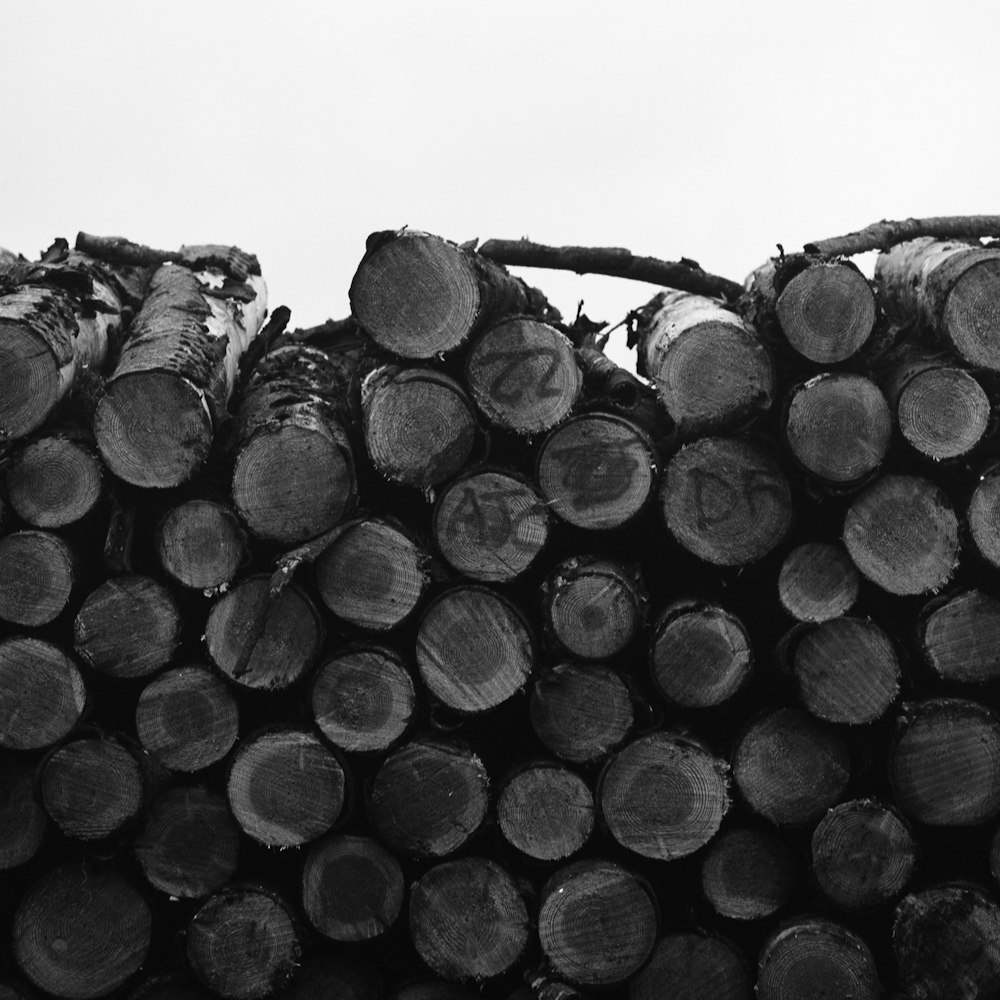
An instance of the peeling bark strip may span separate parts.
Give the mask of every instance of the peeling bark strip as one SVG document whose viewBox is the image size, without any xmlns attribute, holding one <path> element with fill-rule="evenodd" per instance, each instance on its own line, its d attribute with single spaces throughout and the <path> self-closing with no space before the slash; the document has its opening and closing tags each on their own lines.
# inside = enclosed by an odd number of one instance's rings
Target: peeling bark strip
<svg viewBox="0 0 1000 1000">
<path fill-rule="evenodd" d="M 882 220 L 851 234 L 807 243 L 804 247 L 806 253 L 823 255 L 828 257 L 853 255 L 873 250 L 887 250 L 894 245 L 921 237 L 928 237 L 940 240 L 959 239 L 976 239 L 986 237 L 1000 237 L 1000 216 L 980 215 L 968 216 L 913 218 L 897 221 Z"/>
<path fill-rule="evenodd" d="M 156 272 L 95 414 L 94 432 L 103 458 L 115 475 L 137 486 L 170 487 L 186 482 L 205 461 L 235 385 L 240 358 L 260 330 L 267 307 L 265 283 L 258 276 L 250 276 L 231 293 L 218 272 L 194 272 L 182 266 L 165 265 Z"/>
</svg>

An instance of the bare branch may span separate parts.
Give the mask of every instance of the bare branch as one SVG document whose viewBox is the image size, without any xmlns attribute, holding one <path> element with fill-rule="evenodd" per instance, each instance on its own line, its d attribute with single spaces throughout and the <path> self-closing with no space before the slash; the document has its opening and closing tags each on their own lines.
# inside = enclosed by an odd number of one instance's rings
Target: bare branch
<svg viewBox="0 0 1000 1000">
<path fill-rule="evenodd" d="M 804 251 L 809 254 L 817 254 L 827 257 L 852 255 L 875 250 L 885 250 L 894 245 L 917 237 L 928 236 L 943 239 L 973 239 L 985 237 L 1000 237 L 1000 216 L 994 215 L 932 217 L 921 219 L 913 218 L 897 221 L 882 220 L 854 233 L 804 244 Z"/>
<path fill-rule="evenodd" d="M 237 248 L 220 245 L 199 245 L 183 246 L 177 251 L 156 250 L 120 237 L 102 237 L 80 232 L 76 241 L 76 249 L 93 257 L 110 262 L 144 267 L 155 266 L 169 262 L 182 264 L 192 269 L 217 268 L 234 280 L 245 281 L 248 276 L 262 274 L 256 257 Z"/>
</svg>

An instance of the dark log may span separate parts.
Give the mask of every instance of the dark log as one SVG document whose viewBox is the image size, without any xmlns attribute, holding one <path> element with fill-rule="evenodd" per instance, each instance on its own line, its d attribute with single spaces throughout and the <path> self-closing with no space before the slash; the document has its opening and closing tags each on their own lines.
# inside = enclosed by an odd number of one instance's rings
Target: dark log
<svg viewBox="0 0 1000 1000">
<path fill-rule="evenodd" d="M 481 761 L 473 752 L 460 745 L 433 740 L 422 739 L 409 742 L 391 753 L 382 764 L 371 785 L 366 805 L 368 818 L 381 840 L 394 851 L 405 856 L 422 857 L 441 857 L 454 852 L 469 839 L 486 817 L 488 776 Z"/>
<path fill-rule="evenodd" d="M 227 1000 L 263 1000 L 282 988 L 293 976 L 302 952 L 301 936 L 290 906 L 279 896 L 256 886 L 232 884 L 209 898 L 201 907 L 188 925 L 186 937 L 186 957 L 192 972 L 207 988 Z"/>
<path fill-rule="evenodd" d="M 927 603 L 918 617 L 918 637 L 923 655 L 933 671 L 944 680 L 975 684 L 989 683 L 1000 679 L 1000 599 L 976 589 L 970 589 Z"/>
<path fill-rule="evenodd" d="M 327 832 L 340 815 L 345 804 L 348 776 L 338 757 L 311 731 L 293 729 L 283 729 L 262 733 L 243 741 L 232 757 L 228 774 L 226 791 L 232 813 L 242 830 L 257 842 L 273 847 L 289 847 L 304 844 Z"/>
<path fill-rule="evenodd" d="M 532 689 L 529 708 L 531 723 L 541 742 L 557 756 L 575 763 L 585 763 L 603 759 L 626 739 L 634 720 L 634 711 L 628 690 L 619 676 L 604 665 L 561 663 L 542 671 Z"/>
<path fill-rule="evenodd" d="M 707 708 L 719 705 L 735 695 L 747 681 L 753 668 L 753 651 L 745 627 L 735 615 L 719 605 L 689 599 L 673 602 L 660 613 L 652 630 L 649 659 L 652 678 L 658 690 L 668 702 L 683 708 Z"/>
<path fill-rule="evenodd" d="M 304 911 L 313 926 L 325 937 L 342 942 L 359 942 L 373 939 L 387 932 L 396 921 L 402 908 L 404 893 L 404 875 L 397 859 L 376 841 L 368 837 L 344 834 L 324 838 L 312 846 L 304 862 L 302 876 L 302 901 Z"/>
<path fill-rule="evenodd" d="M 35 761 L 18 754 L 5 752 L 0 755 L 0 873 L 13 869 L 25 864 L 35 857 L 41 846 L 47 830 L 47 815 L 36 797 L 35 782 Z"/>
<path fill-rule="evenodd" d="M 987 822 L 1000 814 L 1000 718 L 985 705 L 964 699 L 942 698 L 904 704 L 897 736 L 888 753 L 889 778 L 895 802 L 907 817 L 930 826 L 966 826 Z"/>
<path fill-rule="evenodd" d="M 507 582 L 517 577 L 529 567 L 544 547 L 548 539 L 551 522 L 547 507 L 532 486 L 517 476 L 498 469 L 477 469 L 457 477 L 443 489 L 435 504 L 433 522 L 434 541 L 438 549 L 452 567 L 473 579 L 491 582 Z"/>
<path fill-rule="evenodd" d="M 654 895 L 648 885 L 621 865 L 607 860 L 593 859 L 576 862 L 559 869 L 542 887 L 538 917 L 538 933 L 542 949 L 555 971 L 572 982 L 585 986 L 600 987 L 623 983 L 644 965 L 652 952 L 657 939 L 659 919 Z"/>
<path fill-rule="evenodd" d="M 247 558 L 247 536 L 233 509 L 227 504 L 206 497 L 184 501 L 168 510 L 156 527 L 156 549 L 162 569 L 170 578 L 183 586 L 209 592 L 216 592 L 230 583 Z"/>
<path fill-rule="evenodd" d="M 898 896 L 909 882 L 918 859 L 918 845 L 908 825 L 893 809 L 875 801 L 864 799 L 842 803 L 831 809 L 815 828 L 811 842 L 812 872 L 817 884 L 826 896 L 839 906 L 853 910 L 881 905 Z"/>
<path fill-rule="evenodd" d="M 379 972 L 371 965 L 345 954 L 315 953 L 294 972 L 294 978 L 286 992 L 282 994 L 283 1000 L 384 1000 L 385 996 Z"/>
<path fill-rule="evenodd" d="M 408 982 L 390 995 L 389 1000 L 477 1000 L 481 995 L 476 989 L 439 979 Z"/>
<path fill-rule="evenodd" d="M 195 786 L 178 786 L 163 792 L 152 804 L 134 841 L 133 849 L 145 877 L 152 886 L 173 898 L 200 899 L 220 890 L 236 873 L 239 848 L 239 829 L 231 814 L 225 797 L 206 788 Z"/>
<path fill-rule="evenodd" d="M 132 679 L 151 675 L 170 661 L 181 639 L 181 620 L 178 607 L 170 594 L 161 584 L 146 576 L 131 574 L 110 579 L 92 591 L 84 601 L 74 621 L 74 646 L 81 659 L 95 669 L 112 677 Z"/>
<path fill-rule="evenodd" d="M 446 706 L 461 712 L 485 711 L 500 705 L 524 686 L 534 665 L 534 644 L 527 619 L 509 599 L 480 585 L 461 585 L 444 592 L 427 606 L 420 619 L 416 643 L 416 661 L 421 676 L 429 691 Z"/>
<path fill-rule="evenodd" d="M 314 677 L 311 690 L 311 712 L 321 733 L 335 747 L 351 753 L 373 753 L 386 750 L 405 733 L 414 715 L 417 697 L 410 671 L 401 656 L 388 648 L 374 645 L 359 645 L 343 648 L 322 663 Z"/>
<path fill-rule="evenodd" d="M 53 622 L 67 608 L 77 577 L 77 561 L 69 544 L 59 536 L 47 531 L 27 530 L 12 533 L 0 539 L 0 619 L 22 626 L 37 627 Z"/>
<path fill-rule="evenodd" d="M 966 516 L 966 521 L 975 550 L 990 567 L 1000 570 L 1000 467 L 991 466 L 983 472 L 971 495 Z"/>
<path fill-rule="evenodd" d="M 1000 216 L 978 215 L 974 216 L 962 216 L 911 218 L 903 220 L 882 220 L 851 234 L 807 243 L 804 248 L 806 252 L 832 256 L 848 256 L 874 250 L 885 250 L 896 244 L 922 236 L 929 236 L 941 239 L 970 239 L 992 236 L 1000 236 Z"/>
<path fill-rule="evenodd" d="M 562 765 L 551 763 L 537 763 L 520 768 L 501 788 L 496 803 L 497 818 L 504 837 L 517 849 L 532 858 L 544 861 L 564 860 L 581 849 L 591 834 L 594 823 L 594 800 L 590 788 L 580 776 Z"/>
<path fill-rule="evenodd" d="M 608 530 L 624 525 L 640 512 L 654 494 L 657 480 L 657 457 L 654 447 L 644 431 L 627 419 L 611 414 L 594 412 L 571 417 L 547 436 L 538 450 L 536 473 L 540 491 L 548 507 L 562 519 L 576 526 L 592 530 Z"/>
<path fill-rule="evenodd" d="M 80 1000 L 107 995 L 123 984 L 141 968 L 150 946 L 152 918 L 148 905 L 131 884 L 115 872 L 81 864 L 70 864 L 50 870 L 38 878 L 20 899 L 13 926 L 14 957 L 22 973 L 38 988 L 57 996 Z"/>
<path fill-rule="evenodd" d="M 749 1000 L 752 995 L 751 977 L 746 961 L 736 947 L 718 936 L 702 933 L 676 932 L 665 935 L 657 944 L 649 962 L 629 983 L 629 1000 L 658 1000 L 668 997 L 672 1000 Z"/>
<path fill-rule="evenodd" d="M 807 542 L 789 551 L 782 564 L 778 579 L 778 592 L 781 605 L 791 616 L 799 621 L 817 623 L 827 621 L 847 613 L 853 606 L 858 596 L 860 576 L 849 555 L 841 545 L 822 542 Z"/>
<path fill-rule="evenodd" d="M 922 477 L 906 475 L 884 475 L 856 498 L 847 512 L 844 520 L 843 541 L 852 560 L 864 577 L 893 595 L 917 595 L 939 590 L 951 577 L 959 563 L 959 543 L 957 518 L 946 495 L 936 484 Z"/>
<path fill-rule="evenodd" d="M 139 696 L 135 714 L 136 731 L 143 748 L 162 766 L 174 771 L 194 772 L 210 766 L 224 758 L 236 743 L 239 726 L 239 713 L 236 700 L 224 682 L 208 669 L 195 664 L 178 667 L 161 673 L 147 684 Z"/>
<path fill-rule="evenodd" d="M 780 826 L 806 826 L 814 823 L 839 800 L 850 778 L 850 757 L 846 742 L 839 732 L 813 719 L 803 711 L 792 708 L 780 708 L 758 718 L 738 737 L 733 754 L 733 776 L 741 797 L 753 811 Z"/>
<path fill-rule="evenodd" d="M 619 844 L 645 857 L 668 861 L 684 857 L 704 846 L 716 833 L 730 805 L 729 768 L 725 761 L 715 756 L 698 740 L 678 733 L 659 731 L 632 741 L 610 759 L 601 773 L 596 796 L 602 821 Z"/>
<path fill-rule="evenodd" d="M 710 843 L 702 860 L 701 873 L 701 888 L 715 912 L 726 918 L 744 921 L 760 920 L 772 916 L 788 902 L 796 887 L 797 875 L 795 859 L 787 843 L 774 831 L 762 826 L 738 825 L 724 830 Z"/>
<path fill-rule="evenodd" d="M 428 359 L 447 352 L 464 342 L 473 330 L 506 314 L 525 312 L 528 303 L 524 285 L 488 258 L 431 235 L 414 231 L 376 232 L 368 238 L 367 250 L 349 289 L 352 312 L 368 335 L 383 349 L 404 357 Z"/>
<path fill-rule="evenodd" d="M 87 701 L 87 694 L 83 679 L 73 659 L 56 645 L 34 637 L 16 636 L 0 641 L 0 747 L 13 750 L 33 750 L 50 746 L 68 734 L 79 720 Z"/>
<path fill-rule="evenodd" d="M 184 976 L 178 975 L 174 976 L 169 974 L 144 978 L 135 989 L 128 994 L 128 1000 L 212 1000 L 212 996 L 200 986 Z"/>
<path fill-rule="evenodd" d="M 409 906 L 409 927 L 412 940 L 423 961 L 437 973 L 451 980 L 485 979 L 505 973 L 520 958 L 528 942 L 529 920 L 525 905 L 512 878 L 504 868 L 489 859 L 475 857 L 441 863 L 430 869 L 411 886 Z"/>
<path fill-rule="evenodd" d="M 667 464 L 661 489 L 660 504 L 668 531 L 681 546 L 702 560 L 718 566 L 738 566 L 760 560 L 782 542 L 790 528 L 792 520 L 792 500 L 787 478 L 773 455 L 761 445 L 749 439 L 709 437 L 684 446 Z"/>
</svg>

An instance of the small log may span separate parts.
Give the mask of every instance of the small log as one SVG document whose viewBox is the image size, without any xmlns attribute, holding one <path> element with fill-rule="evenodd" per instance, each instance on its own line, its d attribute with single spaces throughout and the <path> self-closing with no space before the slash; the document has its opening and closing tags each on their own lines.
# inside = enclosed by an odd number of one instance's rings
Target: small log
<svg viewBox="0 0 1000 1000">
<path fill-rule="evenodd" d="M 247 535 L 233 509 L 227 504 L 206 497 L 188 500 L 170 508 L 157 525 L 155 543 L 160 564 L 170 579 L 186 587 L 209 592 L 216 592 L 230 583 L 247 558 Z"/>
<path fill-rule="evenodd" d="M 628 689 L 617 674 L 601 664 L 560 663 L 543 671 L 533 685 L 529 706 L 531 723 L 541 742 L 557 756 L 574 763 L 587 763 L 603 759 L 624 741 L 633 725 L 634 712 Z"/>
<path fill-rule="evenodd" d="M 719 605 L 692 600 L 682 600 L 671 603 L 660 613 L 652 630 L 649 658 L 651 674 L 657 689 L 668 702 L 682 708 L 706 708 L 718 706 L 734 696 L 747 681 L 753 668 L 753 650 L 744 625 L 735 615 Z"/>
<path fill-rule="evenodd" d="M 805 1000 L 824 996 L 862 1000 L 880 1000 L 883 992 L 872 953 L 863 939 L 844 926 L 820 917 L 801 917 L 774 932 L 765 943 L 759 955 L 756 994 L 759 1000 Z"/>
<path fill-rule="evenodd" d="M 972 541 L 979 556 L 992 568 L 1000 570 L 1000 466 L 991 465 L 980 476 L 969 501 L 966 516 L 966 521 Z"/>
<path fill-rule="evenodd" d="M 720 566 L 739 566 L 760 560 L 778 546 L 788 533 L 792 520 L 792 500 L 787 478 L 775 458 L 761 445 L 749 439 L 708 437 L 686 445 L 667 464 L 660 494 L 661 511 L 669 532 L 682 547 L 703 561 Z"/>
<path fill-rule="evenodd" d="M 934 672 L 944 680 L 970 684 L 986 684 L 1000 679 L 1000 600 L 979 590 L 971 589 L 954 594 L 947 598 L 931 600 L 922 610 L 918 618 L 918 639 L 923 656 Z"/>
<path fill-rule="evenodd" d="M 609 860 L 591 859 L 568 864 L 550 877 L 541 890 L 538 918 L 538 933 L 542 949 L 555 971 L 572 982 L 585 986 L 602 987 L 623 983 L 641 969 L 653 952 L 658 932 L 658 914 L 655 898 L 649 886 L 623 866 Z"/>
<path fill-rule="evenodd" d="M 165 671 L 149 682 L 140 693 L 135 712 L 136 731 L 144 750 L 165 768 L 180 772 L 199 771 L 223 759 L 236 743 L 239 726 L 239 713 L 236 699 L 223 681 L 211 671 L 199 665 L 190 664 Z"/>
<path fill-rule="evenodd" d="M 675 932 L 667 934 L 657 943 L 650 961 L 629 983 L 629 1000 L 659 1000 L 668 996 L 673 1000 L 747 1000 L 751 995 L 752 984 L 746 961 L 736 947 L 721 937 L 707 933 Z"/>
<path fill-rule="evenodd" d="M 778 576 L 778 594 L 782 607 L 794 618 L 801 622 L 819 623 L 844 615 L 852 608 L 858 596 L 860 576 L 849 555 L 841 545 L 822 542 L 808 542 L 795 547 L 785 557 Z"/>
<path fill-rule="evenodd" d="M 895 802 L 907 817 L 930 826 L 967 826 L 987 822 L 1000 814 L 1000 720 L 992 710 L 982 704 L 959 698 L 925 699 L 905 706 L 899 720 L 899 732 L 888 753 L 888 772 Z"/>
<path fill-rule="evenodd" d="M 232 757 L 227 778 L 226 792 L 233 815 L 242 830 L 259 843 L 273 847 L 292 847 L 312 841 L 329 830 L 344 809 L 348 776 L 338 757 L 311 731 L 292 729 L 283 729 L 259 734 L 243 741 Z"/>
<path fill-rule="evenodd" d="M 673 290 L 660 293 L 640 311 L 637 330 L 638 372 L 656 384 L 662 403 L 677 426 L 680 439 L 739 430 L 770 408 L 774 397 L 774 372 L 770 355 L 751 327 L 736 315 L 709 298 Z"/>
<path fill-rule="evenodd" d="M 115 678 L 131 679 L 149 676 L 170 662 L 180 641 L 182 624 L 178 607 L 170 594 L 161 584 L 144 575 L 130 574 L 107 580 L 88 595 L 75 618 L 73 630 L 75 650 L 84 662 L 100 672 Z"/>
<path fill-rule="evenodd" d="M 878 906 L 898 896 L 910 880 L 917 862 L 918 845 L 908 825 L 893 809 L 872 800 L 864 799 L 842 803 L 830 810 L 813 831 L 811 842 L 812 874 L 823 893 L 837 905 L 852 910 Z"/>
<path fill-rule="evenodd" d="M 864 376 L 845 372 L 828 372 L 816 376 L 792 389 L 783 420 L 783 431 L 792 455 L 803 468 L 823 482 L 837 488 L 849 488 L 870 479 L 878 470 L 888 452 L 893 430 L 892 417 L 886 400 L 874 382 Z"/>
<path fill-rule="evenodd" d="M 843 541 L 853 562 L 863 576 L 887 592 L 897 595 L 918 595 L 939 590 L 951 577 L 959 563 L 958 522 L 948 498 L 938 486 L 923 477 L 904 475 L 884 475 L 855 499 L 846 513 L 843 530 Z"/>
<path fill-rule="evenodd" d="M 119 874 L 86 864 L 68 864 L 43 873 L 20 898 L 13 926 L 13 953 L 20 971 L 37 987 L 56 996 L 81 1000 L 105 996 L 124 984 L 144 963 L 150 946 L 152 918 L 149 907 L 134 887 Z"/>
<path fill-rule="evenodd" d="M 435 505 L 433 519 L 433 536 L 437 548 L 452 567 L 472 579 L 497 583 L 508 582 L 523 573 L 533 562 L 546 545 L 552 520 L 547 507 L 532 486 L 517 476 L 499 469 L 478 469 L 458 476 L 442 490 Z"/>
<path fill-rule="evenodd" d="M 47 641 L 27 636 L 17 636 L 0 640 L 0 748 L 19 751 L 41 749 L 56 743 L 70 732 L 81 717 L 87 702 L 87 693 L 82 676 L 74 660 L 59 647 Z"/>
<path fill-rule="evenodd" d="M 593 412 L 572 417 L 548 434 L 539 448 L 536 467 L 538 486 L 547 506 L 562 519 L 576 526 L 592 530 L 610 530 L 626 524 L 644 508 L 654 493 L 657 480 L 657 454 L 646 433 L 630 421 L 614 414 Z"/>
<path fill-rule="evenodd" d="M 717 914 L 725 918 L 744 921 L 760 920 L 772 916 L 788 902 L 796 887 L 796 863 L 789 846 L 777 833 L 763 826 L 738 825 L 722 831 L 708 847 L 701 864 L 701 890 Z"/>
<path fill-rule="evenodd" d="M 704 846 L 716 833 L 730 805 L 728 765 L 709 751 L 700 741 L 678 733 L 659 731 L 632 741 L 610 759 L 601 773 L 596 796 L 602 820 L 614 839 L 624 847 L 645 857 L 668 861 L 684 857 Z"/>
<path fill-rule="evenodd" d="M 476 336 L 465 358 L 464 373 L 471 396 L 480 410 L 492 424 L 524 436 L 549 430 L 569 415 L 582 389 L 582 374 L 576 362 L 572 343 L 566 335 L 545 323 L 530 317 L 510 317 L 495 324 Z"/>
<path fill-rule="evenodd" d="M 778 708 L 758 718 L 738 737 L 733 754 L 733 776 L 741 797 L 753 811 L 780 826 L 806 826 L 814 823 L 839 800 L 850 778 L 850 758 L 847 743 L 839 732 L 813 719 L 803 711 L 792 708 Z"/>
<path fill-rule="evenodd" d="M 282 989 L 293 976 L 302 952 L 302 939 L 290 906 L 278 895 L 253 885 L 230 885 L 212 896 L 202 905 L 188 925 L 186 937 L 186 954 L 189 967 L 200 982 L 213 992 L 229 1000 L 261 1000 Z"/>
<path fill-rule="evenodd" d="M 524 312 L 528 303 L 524 284 L 487 258 L 432 235 L 413 231 L 378 232 L 369 236 L 366 251 L 354 277 L 349 291 L 352 313 L 367 333 L 381 348 L 403 357 L 427 359 L 446 353 L 464 342 L 472 331 L 504 315 Z"/>
<path fill-rule="evenodd" d="M 496 811 L 501 831 L 509 843 L 528 856 L 541 861 L 561 861 L 579 851 L 590 836 L 594 823 L 594 800 L 590 788 L 580 776 L 562 765 L 551 763 L 538 763 L 522 767 L 503 785 L 497 798 Z"/>
<path fill-rule="evenodd" d="M 327 837 L 312 846 L 304 862 L 302 876 L 302 897 L 303 909 L 311 924 L 325 937 L 338 942 L 358 942 L 371 940 L 387 932 L 396 921 L 402 908 L 404 893 L 404 876 L 399 863 L 394 856 L 377 842 L 369 837 L 345 834 Z"/>
<path fill-rule="evenodd" d="M 487 807 L 488 774 L 480 759 L 470 750 L 460 745 L 433 740 L 422 739 L 409 742 L 390 754 L 381 765 L 370 788 L 366 804 L 368 819 L 382 841 L 395 852 L 410 857 L 440 857 L 453 853 L 472 836 L 485 818 Z"/>
<path fill-rule="evenodd" d="M 384 751 L 398 741 L 406 731 L 414 717 L 417 697 L 413 679 L 402 657 L 388 648 L 366 644 L 345 647 L 323 662 L 315 674 L 311 690 L 311 711 L 320 732 L 335 748 L 352 753 L 372 753 Z"/>
<path fill-rule="evenodd" d="M 541 590 L 543 616 L 547 630 L 572 656 L 588 660 L 607 659 L 624 650 L 636 636 L 645 619 L 647 602 L 638 566 L 626 566 L 614 561 L 591 556 L 574 556 L 554 566 L 543 583 Z"/>
<path fill-rule="evenodd" d="M 0 847 L 0 872 L 5 872 L 27 863 L 38 853 L 46 834 L 48 822 L 46 813 L 36 797 L 34 762 L 21 755 L 4 752 L 0 755 Z"/>
<path fill-rule="evenodd" d="M 195 786 L 178 786 L 165 791 L 154 801 L 134 842 L 133 849 L 145 878 L 156 889 L 176 899 L 201 899 L 221 889 L 236 873 L 240 842 L 239 829 L 231 814 L 225 797 L 206 788 Z"/>
<path fill-rule="evenodd" d="M 437 864 L 411 885 L 409 907 L 409 930 L 416 950 L 427 965 L 442 976 L 452 980 L 485 979 L 505 973 L 520 958 L 528 943 L 529 921 L 525 904 L 510 873 L 492 860 L 474 857 Z"/>
<path fill-rule="evenodd" d="M 459 585 L 443 593 L 428 605 L 420 619 L 416 643 L 416 661 L 422 679 L 433 696 L 452 709 L 469 713 L 484 711 L 502 704 L 525 685 L 535 662 L 534 644 L 527 618 L 508 598 L 481 585 Z"/>
<path fill-rule="evenodd" d="M 26 530 L 11 533 L 0 539 L 0 619 L 22 626 L 37 627 L 52 622 L 61 615 L 69 603 L 77 577 L 77 561 L 69 544 L 59 536 L 47 531 Z"/>
</svg>

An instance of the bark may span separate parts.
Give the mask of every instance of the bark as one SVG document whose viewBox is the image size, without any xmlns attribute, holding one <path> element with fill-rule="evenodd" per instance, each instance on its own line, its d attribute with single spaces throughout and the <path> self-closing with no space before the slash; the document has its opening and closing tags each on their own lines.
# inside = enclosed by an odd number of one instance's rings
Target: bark
<svg viewBox="0 0 1000 1000">
<path fill-rule="evenodd" d="M 763 826 L 740 825 L 731 827 L 719 834 L 708 847 L 701 864 L 701 889 L 715 912 L 725 918 L 746 921 L 762 920 L 773 915 L 787 903 L 795 890 L 798 872 L 795 857 L 786 842 L 775 832 Z"/>
<path fill-rule="evenodd" d="M 975 589 L 961 591 L 947 598 L 928 602 L 919 615 L 917 625 L 921 652 L 933 671 L 944 680 L 966 684 L 988 684 L 1000 679 L 1000 602 L 992 595 Z"/>
<path fill-rule="evenodd" d="M 22 626 L 39 627 L 55 621 L 67 608 L 77 581 L 78 560 L 69 544 L 59 536 L 47 531 L 29 530 L 14 532 L 0 539 L 0 619 Z"/>
<path fill-rule="evenodd" d="M 778 593 L 782 607 L 797 621 L 815 623 L 824 622 L 847 613 L 858 599 L 860 575 L 842 545 L 816 541 L 804 543 L 789 551 L 782 564 L 778 579 Z"/>
<path fill-rule="evenodd" d="M 723 938 L 705 933 L 676 932 L 667 934 L 658 942 L 649 963 L 629 982 L 629 1000 L 656 1000 L 668 996 L 677 1000 L 748 1000 L 751 994 L 751 979 L 747 963 L 737 948 Z"/>
<path fill-rule="evenodd" d="M 979 556 L 993 569 L 1000 569 L 1000 467 L 990 467 L 984 471 L 973 489 L 966 513 L 966 521 L 972 541 Z"/>
<path fill-rule="evenodd" d="M 0 825 L 0 873 L 25 865 L 35 857 L 41 847 L 47 831 L 47 815 L 36 797 L 34 763 L 23 756 L 4 751 L 0 757 Z"/>
<path fill-rule="evenodd" d="M 155 543 L 160 563 L 164 571 L 171 579 L 185 587 L 214 593 L 230 584 L 248 556 L 246 533 L 232 508 L 226 503 L 206 498 L 196 498 L 181 502 L 167 511 L 157 526 Z"/>
<path fill-rule="evenodd" d="M 882 220 L 856 232 L 843 236 L 830 238 L 805 244 L 805 252 L 827 256 L 847 256 L 874 250 L 886 250 L 899 243 L 922 237 L 934 237 L 938 239 L 968 239 L 1000 235 L 1000 216 L 979 215 L 946 217 L 912 218 L 896 221 Z"/>
</svg>

